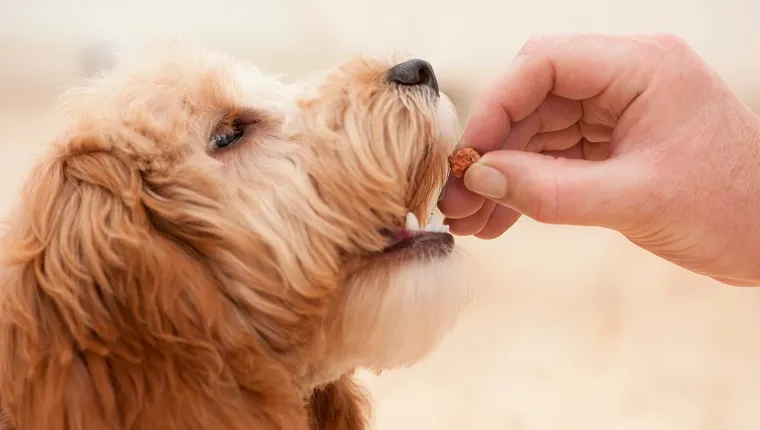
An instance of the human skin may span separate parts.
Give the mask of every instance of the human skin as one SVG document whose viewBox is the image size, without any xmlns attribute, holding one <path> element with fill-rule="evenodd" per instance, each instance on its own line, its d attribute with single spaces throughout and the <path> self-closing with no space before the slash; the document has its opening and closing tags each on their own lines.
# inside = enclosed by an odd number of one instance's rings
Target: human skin
<svg viewBox="0 0 760 430">
<path fill-rule="evenodd" d="M 603 227 L 616 230 L 635 244 L 686 269 L 734 286 L 760 285 L 760 171 L 760 120 L 685 42 L 671 34 L 633 36 L 569 35 L 531 38 L 518 53 L 509 71 L 497 79 L 475 102 L 459 146 L 476 148 L 483 156 L 461 178 L 450 177 L 439 205 L 453 233 L 491 239 L 501 236 L 522 214 L 544 223 Z"/>
</svg>

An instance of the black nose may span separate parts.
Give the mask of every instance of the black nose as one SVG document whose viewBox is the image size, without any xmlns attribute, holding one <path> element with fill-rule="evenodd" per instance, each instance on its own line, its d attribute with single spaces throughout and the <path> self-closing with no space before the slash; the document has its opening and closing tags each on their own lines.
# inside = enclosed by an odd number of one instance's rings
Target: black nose
<svg viewBox="0 0 760 430">
<path fill-rule="evenodd" d="M 439 94 L 439 86 L 435 74 L 431 65 L 426 61 L 419 59 L 413 59 L 401 63 L 389 69 L 386 80 L 400 85 L 413 86 L 426 86 L 432 89 Z"/>
</svg>

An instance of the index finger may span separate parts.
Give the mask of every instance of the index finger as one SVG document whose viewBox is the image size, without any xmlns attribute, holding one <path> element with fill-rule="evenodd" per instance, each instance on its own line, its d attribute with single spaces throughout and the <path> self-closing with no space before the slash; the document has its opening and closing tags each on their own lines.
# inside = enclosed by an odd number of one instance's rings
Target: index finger
<svg viewBox="0 0 760 430">
<path fill-rule="evenodd" d="M 499 149 L 509 133 L 512 123 L 522 120 L 538 108 L 549 93 L 572 100 L 592 99 L 616 121 L 634 99 L 646 89 L 651 68 L 647 67 L 645 58 L 646 50 L 637 38 L 618 36 L 584 35 L 568 35 L 534 38 L 524 45 L 513 62 L 510 71 L 495 81 L 475 102 L 463 134 L 461 146 L 470 146 L 483 153 Z"/>
</svg>

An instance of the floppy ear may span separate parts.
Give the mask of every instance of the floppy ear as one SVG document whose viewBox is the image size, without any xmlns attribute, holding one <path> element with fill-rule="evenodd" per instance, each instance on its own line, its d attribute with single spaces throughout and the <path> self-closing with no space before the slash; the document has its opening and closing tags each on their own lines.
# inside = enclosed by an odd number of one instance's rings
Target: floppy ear
<svg viewBox="0 0 760 430">
<path fill-rule="evenodd" d="M 370 405 L 366 395 L 351 375 L 345 375 L 339 379 L 316 389 L 309 398 L 310 430 L 369 430 L 371 426 L 369 425 Z"/>
<path fill-rule="evenodd" d="M 229 429 L 300 429 L 306 427 L 306 412 L 288 371 L 272 355 L 237 307 L 245 305 L 245 316 L 272 320 L 274 299 L 258 293 L 254 286 L 262 284 L 261 269 L 251 270 L 238 257 L 246 255 L 249 235 L 225 213 L 218 182 L 200 167 L 184 162 L 173 168 L 138 168 L 139 162 L 112 150 L 105 139 L 82 137 L 36 167 L 21 196 L 4 237 L 0 297 L 0 404 L 17 428 L 27 430 Z"/>
</svg>

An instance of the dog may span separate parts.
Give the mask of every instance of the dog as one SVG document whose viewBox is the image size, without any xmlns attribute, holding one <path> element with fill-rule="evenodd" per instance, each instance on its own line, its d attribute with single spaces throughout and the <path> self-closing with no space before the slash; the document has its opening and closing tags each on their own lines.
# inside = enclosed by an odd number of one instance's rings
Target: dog
<svg viewBox="0 0 760 430">
<path fill-rule="evenodd" d="M 440 88 L 432 66 L 422 59 L 397 60 L 358 56 L 310 79 L 288 83 L 263 73 L 254 64 L 197 47 L 173 43 L 147 47 L 63 95 L 61 132 L 24 183 L 3 234 L 0 285 L 0 400 L 7 427 L 22 430 L 298 430 L 302 429 L 359 430 L 370 428 L 371 400 L 354 378 L 358 368 L 377 372 L 413 365 L 428 356 L 451 330 L 471 296 L 459 251 L 435 209 L 438 195 L 448 176 L 447 156 L 455 147 L 459 130 L 456 109 Z"/>
</svg>

